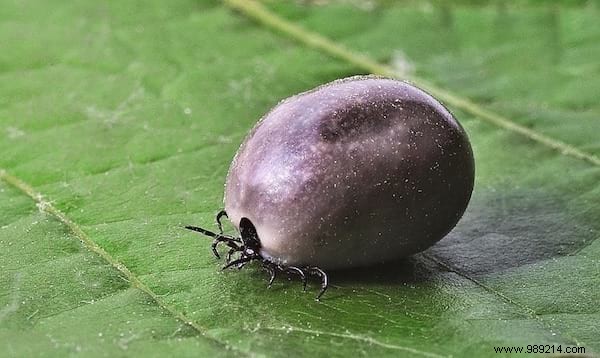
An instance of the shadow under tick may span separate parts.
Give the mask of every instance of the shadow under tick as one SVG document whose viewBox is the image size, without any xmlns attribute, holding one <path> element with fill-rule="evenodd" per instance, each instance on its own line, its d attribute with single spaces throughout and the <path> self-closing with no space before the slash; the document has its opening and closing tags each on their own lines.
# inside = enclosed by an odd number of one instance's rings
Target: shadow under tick
<svg viewBox="0 0 600 358">
<path fill-rule="evenodd" d="M 597 231 L 590 222 L 574 211 L 567 201 L 549 193 L 538 189 L 498 190 L 493 192 L 481 193 L 475 192 L 467 211 L 455 229 L 436 245 L 424 252 L 464 273 L 473 276 L 488 275 L 558 257 L 573 254 L 591 244 L 597 235 Z"/>
</svg>

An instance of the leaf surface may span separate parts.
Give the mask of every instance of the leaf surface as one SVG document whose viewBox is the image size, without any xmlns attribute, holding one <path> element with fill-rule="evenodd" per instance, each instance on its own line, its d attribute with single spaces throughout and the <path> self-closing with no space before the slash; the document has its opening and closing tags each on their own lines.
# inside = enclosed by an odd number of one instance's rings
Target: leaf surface
<svg viewBox="0 0 600 358">
<path fill-rule="evenodd" d="M 222 204 L 222 187 L 229 163 L 242 139 L 258 118 L 282 98 L 346 75 L 368 72 L 363 65 L 335 55 L 261 21 L 232 2 L 178 0 L 169 2 L 4 2 L 0 18 L 0 153 L 0 331 L 0 356 L 126 355 L 331 356 L 496 356 L 492 347 L 535 344 L 580 345 L 590 352 L 600 350 L 600 221 L 600 165 L 525 134 L 535 133 L 594 158 L 600 155 L 597 95 L 600 83 L 598 10 L 594 5 L 550 6 L 435 5 L 383 4 L 365 9 L 346 2 L 317 6 L 269 2 L 269 15 L 285 24 L 296 24 L 399 74 L 424 79 L 458 98 L 469 98 L 470 106 L 451 108 L 469 133 L 477 158 L 476 190 L 465 217 L 448 237 L 423 254 L 385 266 L 331 274 L 333 286 L 320 303 L 315 302 L 316 281 L 303 294 L 298 283 L 280 279 L 267 291 L 265 274 L 258 268 L 223 273 L 209 250 L 209 241 L 180 229 L 187 223 L 212 228 L 214 215 Z M 530 131 L 518 132 L 482 119 L 473 109 L 481 108 Z"/>
</svg>

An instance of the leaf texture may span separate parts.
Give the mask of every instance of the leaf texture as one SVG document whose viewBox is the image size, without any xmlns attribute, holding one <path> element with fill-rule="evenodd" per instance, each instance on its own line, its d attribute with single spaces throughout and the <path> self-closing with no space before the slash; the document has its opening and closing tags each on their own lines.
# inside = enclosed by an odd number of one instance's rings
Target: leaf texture
<svg viewBox="0 0 600 358">
<path fill-rule="evenodd" d="M 464 3 L 454 5 L 376 2 L 366 7 L 348 1 L 316 5 L 291 2 L 269 2 L 259 8 L 281 24 L 269 24 L 235 1 L 219 2 L 178 0 L 169 2 L 3 2 L 0 22 L 0 214 L 0 356 L 214 356 L 497 356 L 492 347 L 537 344 L 580 345 L 589 353 L 600 350 L 600 221 L 600 166 L 592 160 L 600 155 L 597 94 L 600 90 L 598 7 L 593 2 L 566 6 L 542 4 L 503 5 Z M 258 268 L 223 273 L 209 250 L 209 241 L 181 230 L 187 223 L 209 227 L 222 203 L 223 183 L 229 163 L 242 139 L 258 118 L 282 98 L 346 75 L 373 72 L 354 55 L 402 77 L 422 79 L 456 98 L 469 100 L 469 107 L 449 105 L 469 133 L 477 160 L 476 190 L 466 215 L 455 230 L 432 249 L 409 259 L 374 268 L 331 273 L 332 287 L 320 303 L 314 301 L 315 281 L 304 294 L 299 283 L 280 279 L 267 291 L 265 274 Z M 485 119 L 472 109 L 482 109 L 528 131 L 519 132 Z M 525 133 L 534 133 L 576 151 L 564 151 Z M 310 44 L 308 33 L 327 39 L 327 47 Z M 351 57 L 332 54 L 330 43 L 348 50 Z M 290 24 L 301 30 L 295 34 L 284 30 Z"/>
</svg>

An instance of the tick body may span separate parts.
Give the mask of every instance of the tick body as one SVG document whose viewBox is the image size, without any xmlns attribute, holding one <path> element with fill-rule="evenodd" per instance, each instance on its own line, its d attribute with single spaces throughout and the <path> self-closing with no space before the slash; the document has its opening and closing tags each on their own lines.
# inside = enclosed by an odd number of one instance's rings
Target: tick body
<svg viewBox="0 0 600 358">
<path fill-rule="evenodd" d="M 227 176 L 224 203 L 229 219 L 242 232 L 251 230 L 259 245 L 254 247 L 260 260 L 280 268 L 293 267 L 316 269 L 340 269 L 375 264 L 410 255 L 428 248 L 443 237 L 455 226 L 467 207 L 474 184 L 474 163 L 472 151 L 465 131 L 444 106 L 425 92 L 405 82 L 372 76 L 359 76 L 336 81 L 284 100 L 274 108 L 254 127 L 237 152 Z"/>
</svg>

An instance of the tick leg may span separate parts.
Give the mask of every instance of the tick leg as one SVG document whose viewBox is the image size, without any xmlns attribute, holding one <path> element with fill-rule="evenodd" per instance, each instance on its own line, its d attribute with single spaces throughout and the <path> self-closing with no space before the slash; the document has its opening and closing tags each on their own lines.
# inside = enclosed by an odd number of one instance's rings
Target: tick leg
<svg viewBox="0 0 600 358">
<path fill-rule="evenodd" d="M 320 277 L 321 279 L 321 289 L 319 293 L 316 298 L 317 301 L 319 301 L 321 296 L 324 294 L 328 287 L 328 277 L 326 273 L 324 271 L 317 267 L 310 267 L 306 269 L 310 272 L 310 273 Z"/>
<path fill-rule="evenodd" d="M 226 270 L 228 268 L 233 266 L 242 264 L 242 265 L 255 259 L 257 258 L 250 256 L 246 256 L 241 258 L 230 262 L 223 267 L 222 270 Z"/>
<path fill-rule="evenodd" d="M 208 230 L 199 227 L 193 226 L 185 226 L 186 229 L 197 232 L 201 233 L 207 236 L 212 237 L 219 240 L 220 241 L 231 241 L 239 243 L 241 242 L 241 238 L 236 238 L 232 236 L 228 235 L 218 234 Z"/>
<path fill-rule="evenodd" d="M 193 226 L 185 226 L 186 229 L 193 231 L 199 232 L 207 236 L 216 238 L 216 237 L 220 235 L 208 230 L 199 227 Z"/>
<path fill-rule="evenodd" d="M 228 252 L 226 258 L 226 263 L 227 263 L 231 262 L 231 258 L 234 253 L 240 251 L 239 248 L 234 248 L 232 247 Z"/>
<path fill-rule="evenodd" d="M 211 246 L 212 250 L 215 255 L 216 258 L 220 259 L 221 257 L 217 251 L 217 245 L 220 245 L 218 244 L 224 241 L 225 245 L 229 246 L 229 252 L 227 252 L 227 262 L 231 261 L 231 255 L 233 255 L 233 253 L 237 251 L 241 251 L 241 249 L 237 244 L 236 242 L 227 237 L 223 236 L 221 236 L 213 240 L 213 242 Z"/>
<path fill-rule="evenodd" d="M 185 228 L 192 231 L 198 232 L 210 237 L 214 238 L 211 248 L 212 248 L 212 251 L 216 258 L 220 259 L 220 255 L 218 253 L 216 249 L 217 245 L 221 242 L 225 242 L 229 247 L 239 249 L 236 243 L 238 240 L 231 236 L 227 235 L 217 234 L 213 232 L 199 227 L 191 226 L 186 226 Z"/>
<path fill-rule="evenodd" d="M 216 248 L 219 242 L 227 240 L 227 237 L 223 235 L 217 234 L 213 232 L 199 227 L 193 226 L 185 226 L 186 229 L 193 231 L 198 232 L 204 235 L 215 238 L 214 239 L 212 245 L 212 251 L 216 258 L 220 259 L 220 256 L 217 251 Z M 232 236 L 230 239 L 233 240 Z"/>
<path fill-rule="evenodd" d="M 270 275 L 269 282 L 267 288 L 270 288 L 272 285 L 276 276 L 276 270 L 273 266 L 273 265 L 269 263 L 263 262 L 263 268 L 265 268 L 268 272 Z"/>
<path fill-rule="evenodd" d="M 217 259 L 220 259 L 220 256 L 216 248 L 217 248 L 217 246 L 221 241 L 219 239 L 215 239 L 212 243 L 211 248 L 213 253 Z"/>
<path fill-rule="evenodd" d="M 227 213 L 225 210 L 221 210 L 216 216 L 216 220 L 218 228 L 219 228 L 220 234 L 223 234 L 223 229 L 222 225 L 221 220 L 223 216 L 228 217 Z"/>
<path fill-rule="evenodd" d="M 194 226 L 185 226 L 186 229 L 204 234 L 204 235 L 215 238 L 222 238 L 235 242 L 240 243 L 243 241 L 239 238 L 237 238 L 229 235 L 219 234 L 213 232 L 206 229 Z M 220 241 L 224 241 L 226 240 L 222 240 Z"/>
<path fill-rule="evenodd" d="M 244 262 L 240 262 L 242 263 L 237 264 L 237 269 L 240 270 L 250 261 L 246 261 Z"/>
<path fill-rule="evenodd" d="M 235 240 L 231 237 L 224 235 L 217 235 L 215 239 L 213 241 L 211 246 L 213 254 L 214 254 L 217 259 L 220 259 L 220 255 L 218 253 L 216 249 L 218 244 L 222 242 L 223 242 L 228 246 L 235 252 L 236 251 L 240 251 L 240 247 L 237 245 Z M 227 257 L 230 257 L 229 253 Z"/>
<path fill-rule="evenodd" d="M 307 281 L 306 275 L 305 274 L 303 270 L 297 267 L 293 266 L 288 266 L 290 267 L 285 268 L 285 272 L 290 273 L 297 273 L 300 277 L 302 281 L 303 287 L 303 291 L 306 291 Z"/>
</svg>

